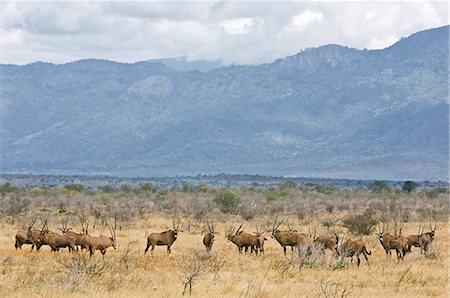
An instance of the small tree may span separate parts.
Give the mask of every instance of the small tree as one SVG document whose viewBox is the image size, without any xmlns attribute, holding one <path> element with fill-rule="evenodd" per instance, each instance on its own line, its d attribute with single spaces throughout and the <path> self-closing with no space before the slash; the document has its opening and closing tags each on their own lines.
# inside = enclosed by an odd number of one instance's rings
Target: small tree
<svg viewBox="0 0 450 298">
<path fill-rule="evenodd" d="M 383 180 L 378 180 L 373 182 L 368 185 L 368 189 L 373 192 L 379 193 L 383 192 L 387 192 L 391 189 L 390 188 L 387 182 Z"/>
<path fill-rule="evenodd" d="M 214 196 L 214 201 L 218 206 L 221 211 L 225 213 L 232 213 L 236 212 L 238 205 L 239 207 L 240 200 L 237 196 L 236 193 L 229 189 L 222 189 L 218 191 L 217 191 Z"/>
<path fill-rule="evenodd" d="M 418 186 L 418 184 L 413 181 L 405 181 L 402 188 L 404 190 L 402 191 L 410 192 L 417 188 Z"/>
</svg>

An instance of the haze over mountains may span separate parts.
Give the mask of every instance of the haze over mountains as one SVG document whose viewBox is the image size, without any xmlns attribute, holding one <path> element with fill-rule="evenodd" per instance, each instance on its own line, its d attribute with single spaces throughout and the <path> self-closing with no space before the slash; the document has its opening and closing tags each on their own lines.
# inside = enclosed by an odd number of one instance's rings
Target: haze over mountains
<svg viewBox="0 0 450 298">
<path fill-rule="evenodd" d="M 232 173 L 316 177 L 435 180 L 447 180 L 449 164 L 448 54 L 449 30 L 447 26 L 416 33 L 383 50 L 358 50 L 336 45 L 329 45 L 305 50 L 295 55 L 261 65 L 220 67 L 213 63 L 199 62 L 198 67 L 186 61 L 149 61 L 127 64 L 92 59 L 57 65 L 39 62 L 23 66 L 0 65 L 0 122 L 0 172 L 6 173 L 103 174 L 122 176 L 163 176 Z"/>
</svg>

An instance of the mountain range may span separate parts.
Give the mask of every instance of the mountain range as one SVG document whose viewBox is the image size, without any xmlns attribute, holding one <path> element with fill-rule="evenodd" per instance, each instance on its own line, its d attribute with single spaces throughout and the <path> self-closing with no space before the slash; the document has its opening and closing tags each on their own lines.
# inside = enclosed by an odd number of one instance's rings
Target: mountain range
<svg viewBox="0 0 450 298">
<path fill-rule="evenodd" d="M 167 176 L 223 173 L 365 179 L 447 180 L 449 165 L 449 25 L 416 33 L 382 50 L 359 50 L 338 45 L 329 45 L 306 49 L 294 55 L 265 64 L 220 66 L 220 62 L 190 62 L 185 59 L 150 60 L 134 63 L 121 63 L 105 60 L 88 59 L 62 64 L 38 62 L 26 65 L 0 65 L 0 173 L 103 174 L 119 176 Z"/>
</svg>

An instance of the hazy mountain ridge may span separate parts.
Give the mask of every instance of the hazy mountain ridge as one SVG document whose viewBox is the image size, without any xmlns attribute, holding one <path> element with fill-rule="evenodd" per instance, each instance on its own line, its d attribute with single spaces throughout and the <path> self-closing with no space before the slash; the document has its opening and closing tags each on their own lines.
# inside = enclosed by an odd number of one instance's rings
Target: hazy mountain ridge
<svg viewBox="0 0 450 298">
<path fill-rule="evenodd" d="M 253 66 L 229 66 L 202 72 L 196 71 L 178 72 L 159 61 L 150 61 L 127 64 L 91 59 L 59 65 L 35 63 L 24 66 L 0 65 L 0 87 L 2 92 L 0 137 L 1 141 L 0 170 L 4 172 L 25 171 L 37 172 L 102 173 L 133 176 L 212 174 L 224 172 L 329 177 L 410 179 L 447 179 L 448 169 L 448 26 L 414 34 L 383 50 L 362 51 L 334 45 L 305 50 L 295 55 L 266 64 Z"/>
</svg>

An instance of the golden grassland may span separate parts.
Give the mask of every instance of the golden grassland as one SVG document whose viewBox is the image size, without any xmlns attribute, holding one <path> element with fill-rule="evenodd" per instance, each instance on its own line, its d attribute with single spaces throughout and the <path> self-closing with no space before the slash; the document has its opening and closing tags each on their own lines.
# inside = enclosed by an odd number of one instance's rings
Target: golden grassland
<svg viewBox="0 0 450 298">
<path fill-rule="evenodd" d="M 93 258 L 89 258 L 86 252 L 70 254 L 66 249 L 55 253 L 45 246 L 38 252 L 30 250 L 30 245 L 24 245 L 21 250 L 14 250 L 14 236 L 19 227 L 4 223 L 0 224 L 0 297 L 173 297 L 182 296 L 186 275 L 198 268 L 198 275 L 193 279 L 191 296 L 201 297 L 449 297 L 449 242 L 448 223 L 439 222 L 430 257 L 424 257 L 417 247 L 398 264 L 395 256 L 387 257 L 375 235 L 362 237 L 373 254 L 369 257 L 370 267 L 362 257 L 360 268 L 354 263 L 339 268 L 329 252 L 304 263 L 289 248 L 286 258 L 279 244 L 267 234 L 264 255 L 240 255 L 234 245 L 226 240 L 224 233 L 228 223 L 241 223 L 230 218 L 225 222 L 215 224 L 218 233 L 211 255 L 205 253 L 200 226 L 192 226 L 189 233 L 183 223 L 180 228 L 184 229 L 172 247 L 172 254 L 168 257 L 165 247 L 157 247 L 153 255 L 144 253 L 148 232 L 161 231 L 172 226 L 170 218 L 161 215 L 136 222 L 133 228 L 117 231 L 118 249 L 109 248 L 103 258 L 98 251 Z M 403 235 L 416 234 L 419 222 L 405 223 Z M 244 229 L 253 233 L 255 222 L 244 222 Z M 319 224 L 313 222 L 299 228 L 304 232 Z M 101 230 L 91 230 L 90 235 L 99 235 Z M 357 237 L 342 234 L 346 239 Z M 189 285 L 184 295 L 189 296 Z M 109 235 L 106 228 L 102 233 Z"/>
</svg>

